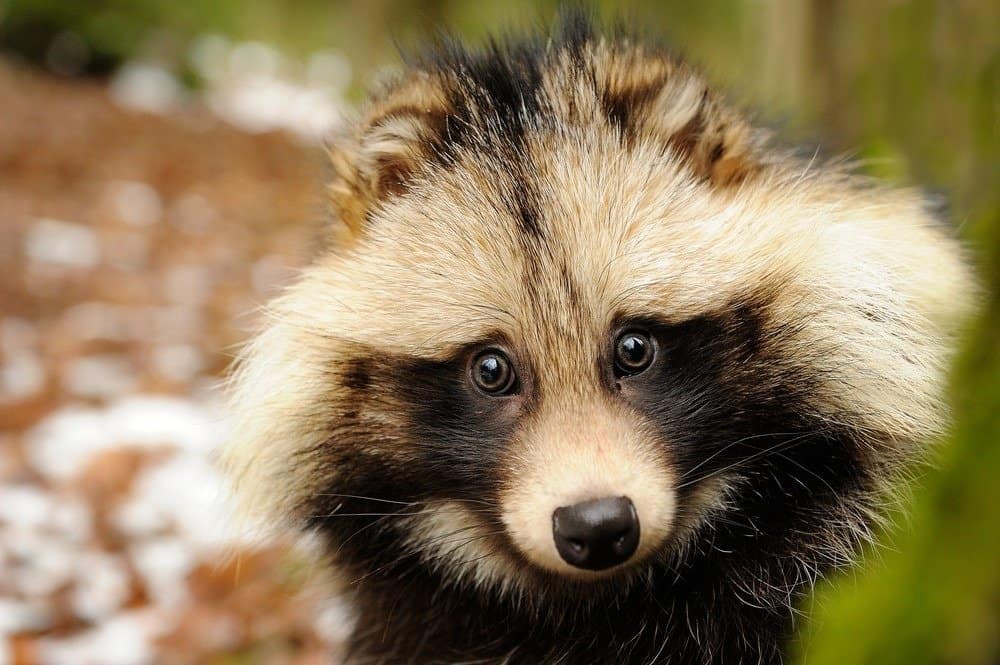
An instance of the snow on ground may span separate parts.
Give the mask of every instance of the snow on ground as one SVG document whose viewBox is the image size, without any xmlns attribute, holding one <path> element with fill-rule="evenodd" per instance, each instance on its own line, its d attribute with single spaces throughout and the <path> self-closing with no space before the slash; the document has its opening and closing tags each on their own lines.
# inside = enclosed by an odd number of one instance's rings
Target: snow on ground
<svg viewBox="0 0 1000 665">
<path fill-rule="evenodd" d="M 96 265 L 100 258 L 100 249 L 97 237 L 91 229 L 83 225 L 52 219 L 37 219 L 25 239 L 25 253 L 32 259 L 40 263 L 76 268 L 91 268 Z"/>
<path fill-rule="evenodd" d="M 232 518 L 226 484 L 211 463 L 212 452 L 226 437 L 225 419 L 218 400 L 159 395 L 128 395 L 98 407 L 70 406 L 56 410 L 24 434 L 27 467 L 37 475 L 30 481 L 0 483 L 0 645 L 4 635 L 37 634 L 34 662 L 56 665 L 142 665 L 159 661 L 159 646 L 198 601 L 188 582 L 197 571 L 234 557 L 242 549 L 253 550 L 261 542 Z M 328 601 L 318 612 L 312 628 L 316 642 L 342 638 L 347 619 L 341 607 Z M 238 627 L 240 620 L 231 616 L 227 622 Z M 79 627 L 66 632 L 65 625 Z"/>
<path fill-rule="evenodd" d="M 221 415 L 191 400 L 169 396 L 135 395 L 118 400 L 105 407 L 71 407 L 56 411 L 26 433 L 29 457 L 34 468 L 44 476 L 64 480 L 83 469 L 90 460 L 100 452 L 121 447 L 155 448 L 170 445 L 204 459 L 213 447 L 225 439 Z M 188 489 L 183 484 L 177 489 Z"/>
<path fill-rule="evenodd" d="M 307 575 L 311 559 L 287 537 L 254 538 L 231 517 L 227 486 L 213 464 L 213 452 L 227 437 L 227 414 L 219 386 L 234 349 L 252 326 L 254 309 L 293 277 L 321 197 L 322 170 L 310 141 L 340 118 L 336 89 L 350 76 L 335 55 L 321 54 L 298 66 L 264 47 L 202 40 L 196 58 L 209 85 L 204 104 L 226 119 L 189 126 L 172 115 L 192 102 L 168 73 L 142 65 L 126 66 L 105 90 L 90 83 L 50 80 L 0 63 L 0 183 L 0 445 L 0 665 L 166 665 L 209 662 L 314 665 L 332 662 L 350 624 L 350 614 Z M 275 96 L 285 95 L 292 114 L 281 115 Z M 263 133 L 246 134 L 229 123 Z M 295 139 L 268 131 L 294 132 Z"/>
</svg>

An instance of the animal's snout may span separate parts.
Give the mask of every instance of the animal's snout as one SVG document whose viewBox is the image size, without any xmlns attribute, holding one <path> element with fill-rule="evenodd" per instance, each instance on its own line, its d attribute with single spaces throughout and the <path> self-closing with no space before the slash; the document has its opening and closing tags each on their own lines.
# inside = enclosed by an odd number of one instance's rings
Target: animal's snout
<svg viewBox="0 0 1000 665">
<path fill-rule="evenodd" d="M 624 563 L 635 553 L 640 539 L 640 524 L 634 504 L 627 496 L 598 498 L 558 508 L 553 512 L 553 535 L 558 553 L 565 562 L 575 567 L 590 570 L 602 570 Z"/>
</svg>

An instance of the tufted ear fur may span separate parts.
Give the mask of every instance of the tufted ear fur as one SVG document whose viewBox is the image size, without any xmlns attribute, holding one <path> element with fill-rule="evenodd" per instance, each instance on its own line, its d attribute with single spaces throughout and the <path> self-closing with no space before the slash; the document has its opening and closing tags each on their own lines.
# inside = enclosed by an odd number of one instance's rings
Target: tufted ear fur
<svg viewBox="0 0 1000 665">
<path fill-rule="evenodd" d="M 404 191 L 433 149 L 431 138 L 436 125 L 444 115 L 444 103 L 440 97 L 440 87 L 432 85 L 430 77 L 423 73 L 417 73 L 407 80 L 394 84 L 389 92 L 380 97 L 376 97 L 350 135 L 342 137 L 328 149 L 334 176 L 328 190 L 334 215 L 343 222 L 352 238 L 363 232 L 368 216 L 373 208 Z"/>
<path fill-rule="evenodd" d="M 668 139 L 671 146 L 686 159 L 696 174 L 716 186 L 722 187 L 740 183 L 758 168 L 756 160 L 758 140 L 748 123 L 741 116 L 722 104 L 715 94 L 694 81 L 687 81 L 676 91 L 665 88 L 654 102 L 651 117 L 655 130 Z"/>
<path fill-rule="evenodd" d="M 754 129 L 740 114 L 729 108 L 718 94 L 711 90 L 699 76 L 685 65 L 662 57 L 632 50 L 608 52 L 600 66 L 604 81 L 602 101 L 608 114 L 623 131 L 652 138 L 667 145 L 686 162 L 696 176 L 718 187 L 739 184 L 758 168 L 757 156 L 767 136 L 763 131 Z"/>
</svg>

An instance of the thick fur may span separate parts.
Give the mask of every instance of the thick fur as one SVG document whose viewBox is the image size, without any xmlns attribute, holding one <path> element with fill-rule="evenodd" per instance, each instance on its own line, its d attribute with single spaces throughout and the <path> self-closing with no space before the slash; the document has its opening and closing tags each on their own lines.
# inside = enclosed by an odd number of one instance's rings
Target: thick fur
<svg viewBox="0 0 1000 665">
<path fill-rule="evenodd" d="M 234 380 L 237 434 L 223 456 L 250 511 L 321 533 L 359 611 L 350 663 L 671 663 L 779 663 L 792 627 L 793 606 L 831 569 L 848 564 L 871 533 L 894 482 L 946 424 L 939 394 L 955 328 L 969 304 L 971 285 L 957 245 L 915 191 L 884 188 L 835 164 L 820 164 L 776 147 L 679 59 L 621 34 L 601 36 L 577 17 L 544 36 L 471 51 L 449 44 L 417 59 L 375 96 L 352 130 L 332 147 L 331 207 L 349 237 L 324 252 L 272 306 L 269 326 L 247 347 Z M 632 496 L 644 530 L 638 553 L 627 565 L 604 573 L 579 572 L 562 563 L 551 544 L 551 510 L 561 504 L 610 493 Z M 509 398 L 484 397 L 468 382 L 468 358 L 489 345 L 507 349 L 518 373 L 519 391 Z M 610 371 L 614 335 L 631 327 L 649 331 L 659 345 L 656 364 L 640 376 L 618 380 Z"/>
</svg>

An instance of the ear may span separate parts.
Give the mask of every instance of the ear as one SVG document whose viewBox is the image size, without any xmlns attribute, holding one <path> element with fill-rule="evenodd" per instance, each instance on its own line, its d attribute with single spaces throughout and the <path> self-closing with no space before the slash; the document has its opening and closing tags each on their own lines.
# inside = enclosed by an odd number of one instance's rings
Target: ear
<svg viewBox="0 0 1000 665">
<path fill-rule="evenodd" d="M 328 190 L 334 215 L 343 222 L 352 237 L 356 237 L 364 231 L 370 212 L 380 204 L 403 193 L 430 156 L 438 126 L 445 114 L 439 89 L 424 73 L 396 83 L 373 102 L 351 134 L 335 142 L 329 149 L 333 178 Z"/>
<path fill-rule="evenodd" d="M 717 187 L 724 187 L 739 184 L 759 168 L 759 148 L 766 139 L 762 131 L 753 129 L 747 120 L 729 107 L 699 79 L 692 78 L 666 84 L 654 101 L 650 113 L 651 128 L 659 135 L 685 160 L 697 176 Z"/>
<path fill-rule="evenodd" d="M 610 56 L 604 67 L 605 88 L 603 101 L 610 115 L 623 130 L 646 136 L 667 146 L 688 165 L 697 177 L 718 187 L 726 187 L 743 181 L 757 169 L 759 151 L 766 139 L 766 133 L 751 127 L 747 120 L 730 107 L 694 72 L 684 65 L 659 56 L 620 54 Z"/>
</svg>

